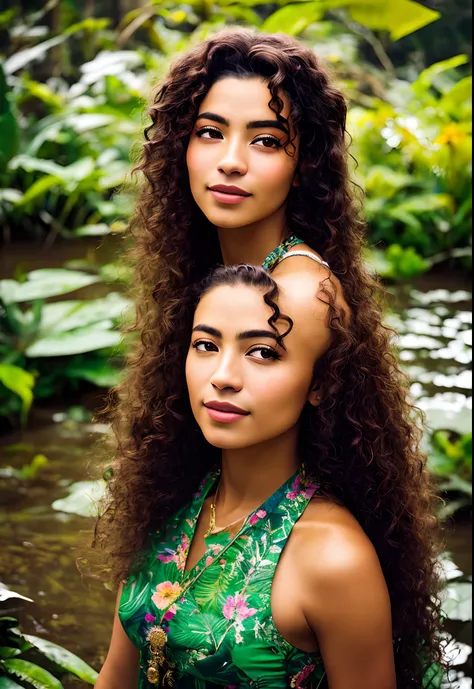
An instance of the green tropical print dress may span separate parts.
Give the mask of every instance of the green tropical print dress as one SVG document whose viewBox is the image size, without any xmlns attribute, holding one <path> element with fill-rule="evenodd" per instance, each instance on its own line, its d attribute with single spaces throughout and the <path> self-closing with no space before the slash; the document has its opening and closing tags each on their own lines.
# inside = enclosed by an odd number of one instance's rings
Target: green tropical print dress
<svg viewBox="0 0 474 689">
<path fill-rule="evenodd" d="M 273 621 L 270 601 L 272 582 L 279 559 L 293 528 L 318 488 L 297 472 L 260 507 L 251 514 L 236 535 L 222 532 L 206 538 L 207 552 L 192 570 L 185 572 L 187 558 L 203 503 L 218 479 L 221 471 L 215 470 L 206 476 L 193 500 L 169 521 L 162 533 L 154 534 L 146 566 L 126 582 L 119 607 L 119 617 L 128 636 L 141 652 L 139 689 L 149 689 L 152 685 L 148 679 L 153 657 L 150 641 L 158 632 L 167 640 L 164 646 L 164 669 L 160 668 L 160 679 L 153 678 L 153 684 L 181 689 L 210 689 L 216 687 L 266 689 L 317 688 L 325 674 L 320 654 L 308 654 L 295 648 L 280 635 Z M 168 668 L 169 673 L 164 682 L 162 676 Z"/>
</svg>

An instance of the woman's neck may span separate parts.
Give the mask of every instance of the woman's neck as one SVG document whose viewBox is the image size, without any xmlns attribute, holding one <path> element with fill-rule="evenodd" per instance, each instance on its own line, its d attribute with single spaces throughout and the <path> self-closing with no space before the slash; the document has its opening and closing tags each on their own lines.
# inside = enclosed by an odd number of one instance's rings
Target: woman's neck
<svg viewBox="0 0 474 689">
<path fill-rule="evenodd" d="M 262 504 L 283 484 L 296 472 L 300 465 L 297 452 L 297 440 L 298 434 L 296 428 L 268 443 L 237 450 L 224 450 L 222 454 L 222 470 L 221 483 L 219 491 L 219 522 L 228 521 L 235 515 L 240 516 L 251 512 Z"/>
<path fill-rule="evenodd" d="M 233 265 L 243 263 L 248 263 L 254 265 L 261 265 L 269 254 L 284 240 L 287 234 L 285 218 L 286 210 L 283 206 L 277 212 L 261 221 L 242 227 L 232 228 L 217 228 L 224 265 Z"/>
</svg>

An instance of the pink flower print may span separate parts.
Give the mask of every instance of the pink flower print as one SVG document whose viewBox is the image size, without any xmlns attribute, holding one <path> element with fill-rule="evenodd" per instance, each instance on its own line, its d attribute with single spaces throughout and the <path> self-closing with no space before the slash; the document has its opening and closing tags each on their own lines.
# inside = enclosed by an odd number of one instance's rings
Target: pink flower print
<svg viewBox="0 0 474 689">
<path fill-rule="evenodd" d="M 173 583 L 169 580 L 158 585 L 155 592 L 152 597 L 152 600 L 158 609 L 164 610 L 174 603 L 181 593 L 181 587 L 179 583 Z"/>
<path fill-rule="evenodd" d="M 311 499 L 316 491 L 317 491 L 319 487 L 315 484 L 311 483 L 308 483 L 305 487 L 301 494 L 302 494 L 305 499 Z"/>
<path fill-rule="evenodd" d="M 249 608 L 247 604 L 247 596 L 243 596 L 238 593 L 234 596 L 229 596 L 223 607 L 223 614 L 226 619 L 240 621 L 244 620 L 254 615 L 258 612 L 257 609 Z"/>
<path fill-rule="evenodd" d="M 252 527 L 253 526 L 260 520 L 267 516 L 267 512 L 264 510 L 259 510 L 249 519 L 249 523 Z"/>
<path fill-rule="evenodd" d="M 292 490 L 291 491 L 287 493 L 286 497 L 291 500 L 295 500 L 297 498 L 300 491 L 301 481 L 301 477 L 299 473 L 296 477 L 294 482 L 292 486 Z"/>
<path fill-rule="evenodd" d="M 208 556 L 206 559 L 205 564 L 206 568 L 207 567 L 213 562 L 214 558 L 212 556 Z"/>
<path fill-rule="evenodd" d="M 167 564 L 171 562 L 176 562 L 177 558 L 176 552 L 166 547 L 165 552 L 166 554 L 162 553 L 158 554 L 157 559 L 158 559 L 164 563 Z"/>
<path fill-rule="evenodd" d="M 176 605 L 173 605 L 165 614 L 163 619 L 168 622 L 172 620 L 176 614 L 177 612 L 177 610 Z"/>
<path fill-rule="evenodd" d="M 145 616 L 145 621 L 148 623 L 152 624 L 156 621 L 156 617 L 151 614 L 152 613 L 147 613 Z"/>
<path fill-rule="evenodd" d="M 305 667 L 295 678 L 296 682 L 294 685 L 297 689 L 303 686 L 303 682 L 307 679 L 310 678 L 315 668 L 314 664 Z"/>
<path fill-rule="evenodd" d="M 224 546 L 220 544 L 210 544 L 210 549 L 212 552 L 214 556 L 216 556 L 222 551 Z"/>
<path fill-rule="evenodd" d="M 185 567 L 186 563 L 187 555 L 190 544 L 190 542 L 187 536 L 183 534 L 180 545 L 178 547 L 176 553 L 176 560 L 177 567 L 179 571 L 183 571 Z"/>
</svg>

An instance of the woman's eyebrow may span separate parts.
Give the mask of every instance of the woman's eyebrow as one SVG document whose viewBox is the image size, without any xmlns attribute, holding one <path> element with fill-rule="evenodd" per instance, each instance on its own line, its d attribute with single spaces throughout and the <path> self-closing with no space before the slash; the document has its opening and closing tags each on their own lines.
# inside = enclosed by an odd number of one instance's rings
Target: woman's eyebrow
<svg viewBox="0 0 474 689">
<path fill-rule="evenodd" d="M 242 332 L 237 335 L 236 339 L 240 341 L 249 339 L 264 338 L 269 338 L 278 342 L 279 338 L 277 334 L 271 330 L 259 329 L 254 329 Z M 221 331 L 211 326 L 204 324 L 197 324 L 192 330 L 192 332 L 202 332 L 219 339 L 223 339 L 223 335 Z"/>
<path fill-rule="evenodd" d="M 263 337 L 264 338 L 271 338 L 278 342 L 279 338 L 275 332 L 268 330 L 255 329 L 253 330 L 245 331 L 238 334 L 237 339 L 239 340 L 254 339 Z"/>
<path fill-rule="evenodd" d="M 267 119 L 269 120 L 257 120 L 249 122 L 246 126 L 247 129 L 274 128 L 281 130 L 286 134 L 290 134 L 287 125 L 289 121 L 280 116 L 279 120 Z M 228 127 L 230 124 L 227 119 L 215 113 L 209 112 L 205 112 L 198 115 L 197 120 L 202 119 L 207 119 Z"/>
<path fill-rule="evenodd" d="M 192 333 L 199 331 L 220 339 L 224 338 L 223 337 L 222 333 L 218 330 L 217 329 L 207 325 L 203 324 L 198 324 L 192 329 Z"/>
</svg>

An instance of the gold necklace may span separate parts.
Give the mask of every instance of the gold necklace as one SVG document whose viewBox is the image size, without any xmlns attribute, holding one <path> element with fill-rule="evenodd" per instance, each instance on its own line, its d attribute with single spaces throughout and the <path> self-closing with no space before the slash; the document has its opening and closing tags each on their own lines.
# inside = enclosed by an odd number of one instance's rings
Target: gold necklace
<svg viewBox="0 0 474 689">
<path fill-rule="evenodd" d="M 220 533 L 241 522 L 245 519 L 247 519 L 248 515 L 246 517 L 242 517 L 228 524 L 223 527 L 216 527 L 216 508 L 217 500 L 219 492 L 220 485 L 220 481 L 219 481 L 214 498 L 210 506 L 210 517 L 208 529 L 205 533 L 205 538 Z"/>
</svg>

